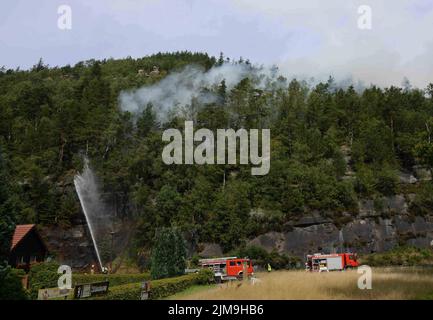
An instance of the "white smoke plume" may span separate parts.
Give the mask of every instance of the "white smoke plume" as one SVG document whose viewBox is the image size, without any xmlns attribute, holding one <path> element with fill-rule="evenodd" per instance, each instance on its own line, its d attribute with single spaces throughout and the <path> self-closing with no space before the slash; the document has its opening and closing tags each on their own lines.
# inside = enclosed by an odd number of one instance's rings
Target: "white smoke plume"
<svg viewBox="0 0 433 320">
<path fill-rule="evenodd" d="M 225 63 L 219 66 L 214 66 L 206 72 L 202 67 L 194 65 L 189 65 L 179 72 L 171 73 L 159 82 L 149 86 L 145 86 L 138 89 L 120 92 L 119 103 L 122 110 L 136 114 L 140 112 L 151 102 L 160 122 L 167 120 L 167 115 L 191 104 L 192 99 L 196 99 L 200 104 L 204 104 L 216 102 L 218 97 L 214 92 L 205 89 L 216 89 L 224 79 L 228 91 L 235 86 L 243 79 L 248 77 L 255 81 L 255 85 L 259 88 L 263 88 L 269 82 L 276 79 L 277 75 L 277 70 L 273 68 L 254 67 L 248 64 L 240 63 L 237 64 Z"/>
</svg>

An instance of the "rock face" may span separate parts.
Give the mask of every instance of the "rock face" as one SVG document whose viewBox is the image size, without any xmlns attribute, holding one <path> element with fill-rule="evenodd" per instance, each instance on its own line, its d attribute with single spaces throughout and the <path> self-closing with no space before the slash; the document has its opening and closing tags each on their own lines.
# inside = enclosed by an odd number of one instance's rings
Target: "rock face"
<svg viewBox="0 0 433 320">
<path fill-rule="evenodd" d="M 201 245 L 202 247 L 200 253 L 199 251 L 199 255 L 205 258 L 208 258 L 222 256 L 223 254 L 222 248 L 218 244 L 214 243 L 205 243 Z"/>
<path fill-rule="evenodd" d="M 41 231 L 41 235 L 48 248 L 50 255 L 54 255 L 55 259 L 62 264 L 68 265 L 75 270 L 83 270 L 90 269 L 91 264 L 98 265 L 95 251 L 87 226 L 83 224 L 66 229 L 58 227 L 44 227 Z"/>
<path fill-rule="evenodd" d="M 269 252 L 273 250 L 283 253 L 300 257 L 317 252 L 337 252 L 345 250 L 350 250 L 362 253 L 380 252 L 389 250 L 398 245 L 412 245 L 418 247 L 429 247 L 433 239 L 433 216 L 415 217 L 408 213 L 408 202 L 403 195 L 382 198 L 380 213 L 375 207 L 373 200 L 364 200 L 359 203 L 359 214 L 348 223 L 339 228 L 325 218 L 315 213 L 305 217 L 296 222 L 292 223 L 293 227 L 291 231 L 285 232 L 270 232 L 259 236 L 251 240 L 248 244 L 261 246 Z"/>
<path fill-rule="evenodd" d="M 289 228 L 284 232 L 269 232 L 250 240 L 248 244 L 262 247 L 269 252 L 273 250 L 302 258 L 307 254 L 318 252 L 339 252 L 345 250 L 351 250 L 360 253 L 382 252 L 403 244 L 426 248 L 433 245 L 433 216 L 413 216 L 409 211 L 410 203 L 414 198 L 412 194 L 407 194 L 381 198 L 375 201 L 367 199 L 361 200 L 358 204 L 359 209 L 358 214 L 343 225 L 337 227 L 330 218 L 323 216 L 318 212 L 314 211 L 288 223 Z M 87 226 L 83 221 L 71 228 L 47 227 L 42 229 L 41 234 L 50 251 L 60 263 L 68 265 L 77 270 L 84 270 L 89 269 L 91 264 L 98 264 L 93 244 Z M 222 248 L 216 243 L 203 243 L 197 249 L 201 257 L 215 257 L 224 255 Z M 266 214 L 257 210 L 251 214 Z"/>
</svg>

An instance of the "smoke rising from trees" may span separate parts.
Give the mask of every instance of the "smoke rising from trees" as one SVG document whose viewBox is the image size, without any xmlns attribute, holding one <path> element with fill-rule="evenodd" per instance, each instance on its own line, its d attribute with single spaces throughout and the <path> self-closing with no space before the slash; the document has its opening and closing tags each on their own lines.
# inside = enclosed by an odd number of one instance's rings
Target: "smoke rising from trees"
<svg viewBox="0 0 433 320">
<path fill-rule="evenodd" d="M 219 97 L 215 90 L 221 85 L 223 80 L 228 90 L 232 89 L 236 85 L 243 79 L 248 77 L 253 80 L 257 88 L 263 88 L 276 79 L 278 75 L 276 67 L 268 68 L 253 66 L 247 63 L 224 63 L 206 71 L 204 68 L 196 65 L 190 65 L 178 72 L 171 73 L 160 81 L 152 85 L 129 91 L 124 91 L 120 93 L 119 102 L 121 109 L 136 114 L 142 111 L 148 104 L 152 104 L 159 120 L 164 121 L 170 113 L 176 112 L 183 108 L 190 106 L 193 99 L 200 105 L 218 102 Z"/>
</svg>

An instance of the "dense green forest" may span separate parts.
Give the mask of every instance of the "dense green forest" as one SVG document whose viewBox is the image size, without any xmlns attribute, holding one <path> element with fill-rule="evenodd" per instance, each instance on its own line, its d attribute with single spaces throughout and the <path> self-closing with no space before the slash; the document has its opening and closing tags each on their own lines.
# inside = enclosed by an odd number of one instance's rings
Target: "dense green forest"
<svg viewBox="0 0 433 320">
<path fill-rule="evenodd" d="M 219 96 L 218 101 L 193 107 L 196 128 L 269 128 L 271 132 L 271 169 L 267 176 L 251 176 L 249 165 L 164 165 L 161 155 L 164 144 L 160 138 L 165 128 L 182 128 L 186 119 L 179 113 L 164 122 L 160 122 L 152 105 L 147 106 L 137 115 L 122 111 L 118 104 L 120 91 L 155 84 L 167 75 L 192 64 L 201 66 L 207 70 L 222 63 L 241 64 L 254 68 L 247 60 L 231 61 L 222 57 L 216 58 L 200 53 L 178 52 L 148 56 L 144 58 L 79 62 L 75 66 L 49 67 L 40 60 L 30 71 L 0 69 L 0 225 L 7 227 L 13 223 L 36 223 L 47 225 L 72 226 L 82 216 L 72 177 L 83 168 L 83 155 L 87 156 L 101 183 L 106 201 L 115 207 L 119 218 L 136 220 L 136 231 L 131 248 L 136 252 L 152 245 L 156 228 L 172 226 L 178 227 L 193 242 L 217 242 L 227 251 L 239 247 L 250 237 L 272 230 L 283 230 L 286 222 L 314 209 L 340 223 L 344 214 L 356 214 L 359 199 L 379 197 L 403 192 L 397 176 L 400 171 L 411 171 L 414 165 L 433 166 L 433 84 L 424 89 L 416 89 L 409 86 L 384 88 L 372 86 L 356 91 L 353 86 L 340 87 L 332 80 L 312 85 L 306 82 L 278 77 L 259 87 L 253 78 L 245 78 L 232 88 L 226 88 L 224 81 L 209 89 Z M 432 182 L 423 182 L 413 186 L 416 198 L 410 210 L 417 214 L 427 214 L 433 211 Z M 1 244 L 5 243 L 10 229 L 2 227 Z M 150 72 L 158 65 L 160 73 L 149 76 L 138 71 Z M 351 161 L 347 164 L 345 158 L 349 152 Z"/>
</svg>

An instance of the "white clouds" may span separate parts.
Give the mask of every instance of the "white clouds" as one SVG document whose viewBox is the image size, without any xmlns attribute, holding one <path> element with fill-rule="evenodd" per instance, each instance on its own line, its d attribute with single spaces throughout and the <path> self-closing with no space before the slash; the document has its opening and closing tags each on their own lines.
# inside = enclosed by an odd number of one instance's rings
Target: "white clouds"
<svg viewBox="0 0 433 320">
<path fill-rule="evenodd" d="M 76 0 L 71 3 L 74 24 L 71 32 L 60 32 L 57 27 L 57 10 L 60 0 L 46 0 L 43 4 L 17 1 L 0 5 L 0 42 L 1 65 L 29 67 L 41 57 L 50 65 L 59 65 L 92 58 L 100 59 L 108 57 L 119 58 L 129 56 L 137 57 L 161 51 L 174 51 L 178 50 L 205 51 L 212 55 L 218 55 L 220 51 L 233 58 L 245 57 L 255 63 L 278 64 L 287 76 L 302 75 L 327 78 L 331 74 L 340 79 L 349 76 L 382 85 L 399 84 L 406 75 L 416 86 L 423 87 L 433 80 L 433 41 L 433 0 L 326 0 L 209 0 L 205 1 L 191 0 L 174 1 L 164 0 L 98 0 L 92 1 Z M 359 6 L 364 4 L 373 7 L 373 30 L 360 30 L 357 26 Z"/>
<path fill-rule="evenodd" d="M 433 2 L 404 0 L 394 1 L 381 0 L 357 2 L 338 0 L 321 1 L 317 0 L 292 1 L 276 0 L 267 1 L 251 0 L 236 0 L 236 5 L 240 8 L 268 16 L 276 17 L 285 21 L 285 28 L 296 30 L 302 25 L 309 30 L 306 40 L 296 41 L 293 45 L 289 42 L 287 46 L 288 51 L 278 63 L 284 72 L 294 75 L 304 75 L 325 78 L 331 74 L 338 78 L 343 78 L 351 75 L 355 79 L 360 79 L 367 83 L 373 83 L 381 85 L 399 84 L 406 75 L 415 86 L 423 87 L 429 82 L 433 82 L 433 59 L 427 59 L 433 55 Z M 358 7 L 363 4 L 370 5 L 373 13 L 373 30 L 357 29 Z M 312 46 L 309 40 L 314 34 L 319 39 L 320 45 Z M 295 50 L 294 54 L 289 52 Z"/>
</svg>

